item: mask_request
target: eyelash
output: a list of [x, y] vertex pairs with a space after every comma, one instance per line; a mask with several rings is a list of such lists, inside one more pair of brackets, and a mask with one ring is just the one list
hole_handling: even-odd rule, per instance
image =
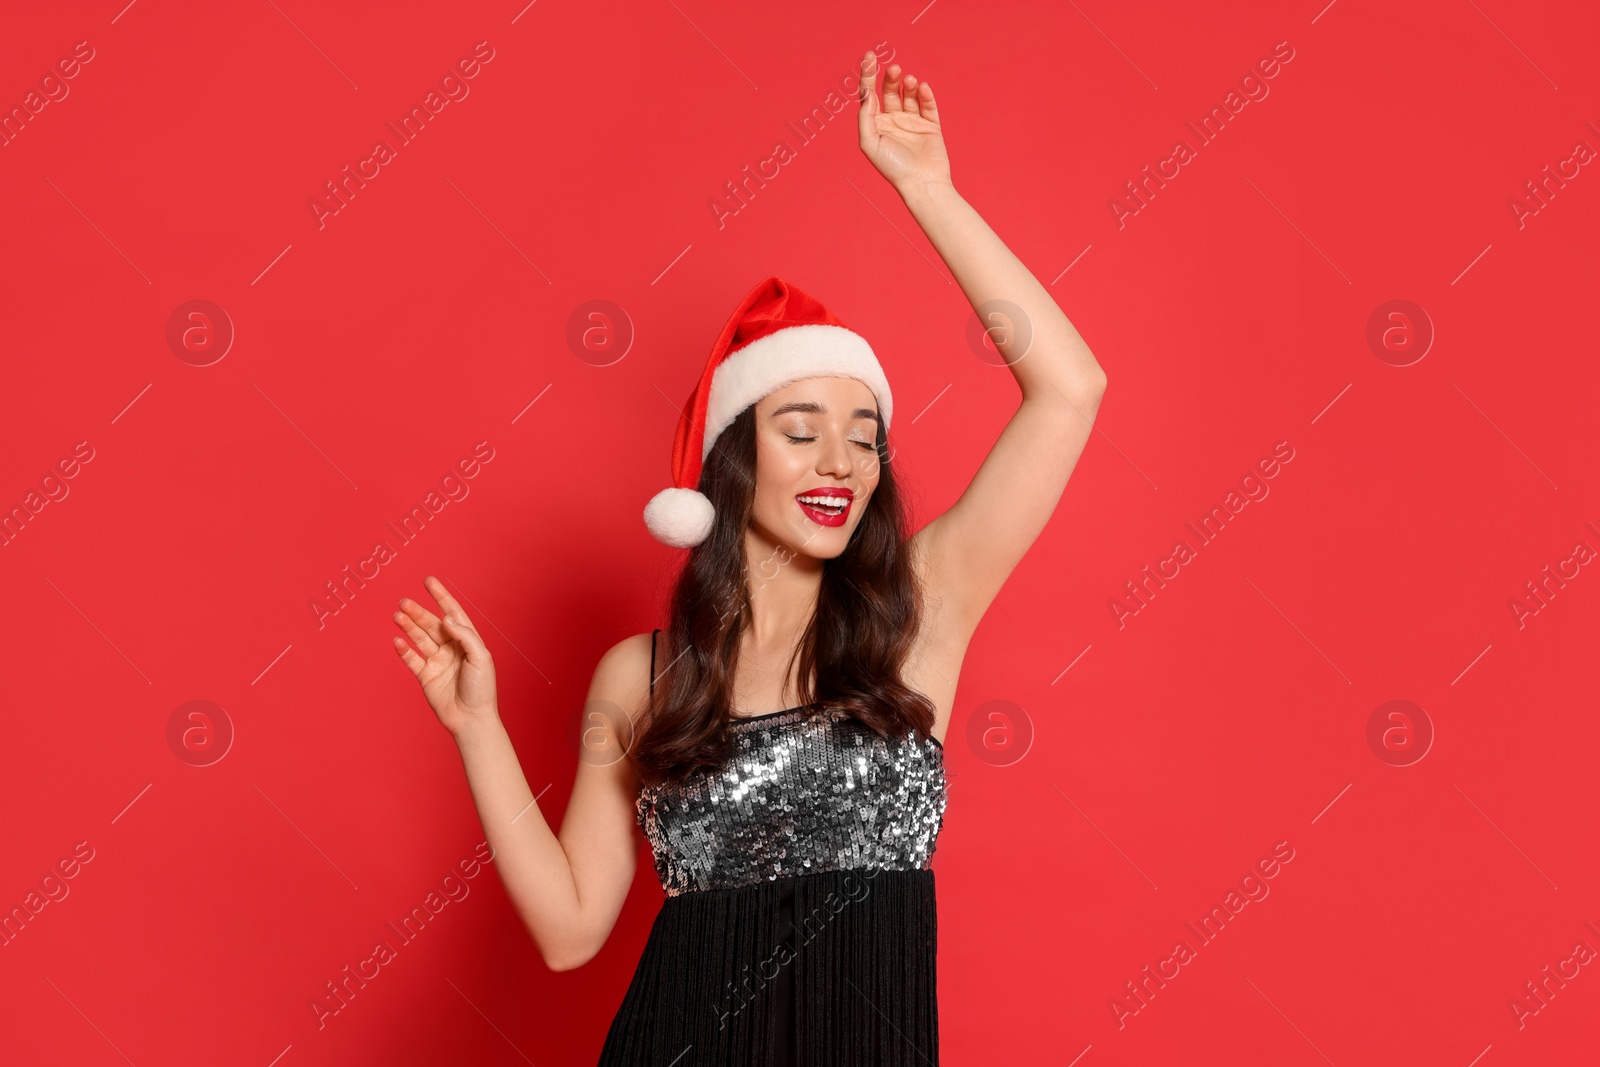
[[[806, 443], [817, 439], [813, 437], [798, 437], [785, 433], [785, 435], [791, 442], [798, 443]], [[875, 445], [859, 441], [852, 442], [867, 451], [876, 451]]]

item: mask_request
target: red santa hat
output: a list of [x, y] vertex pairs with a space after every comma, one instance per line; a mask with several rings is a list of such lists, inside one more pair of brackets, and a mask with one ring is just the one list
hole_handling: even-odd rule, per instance
[[890, 424], [892, 401], [887, 379], [866, 339], [846, 327], [822, 303], [782, 279], [770, 276], [753, 288], [729, 318], [717, 338], [700, 379], [679, 420], [674, 441], [672, 463], [674, 486], [655, 494], [644, 509], [644, 520], [652, 535], [669, 546], [687, 548], [705, 541], [715, 521], [711, 500], [697, 490], [703, 461], [719, 436], [745, 408], [787, 384], [804, 378], [830, 376], [850, 377], [865, 383], [875, 396], [885, 432]]

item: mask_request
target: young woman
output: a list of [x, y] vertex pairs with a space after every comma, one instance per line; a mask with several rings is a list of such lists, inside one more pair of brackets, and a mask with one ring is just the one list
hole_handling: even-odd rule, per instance
[[[635, 875], [636, 822], [650, 843], [666, 898], [602, 1050], [602, 1065], [937, 1064], [936, 915], [931, 857], [945, 810], [944, 744], [967, 643], [992, 600], [1051, 515], [1089, 435], [1107, 379], [1086, 345], [1043, 288], [953, 187], [932, 88], [890, 64], [878, 99], [876, 55], [861, 60], [860, 146], [928, 235], [976, 310], [1004, 305], [1011, 321], [990, 334], [1022, 391], [1020, 404], [958, 502], [909, 537], [887, 449], [893, 398], [871, 348], [813, 299], [777, 277], [760, 283], [728, 321], [676, 431], [673, 487], [652, 498], [644, 519], [658, 539], [690, 550], [675, 588], [667, 629], [623, 639], [601, 657], [589, 689], [579, 767], [559, 836], [543, 818], [499, 718], [492, 660], [475, 626], [435, 577], [425, 582], [443, 617], [403, 598], [394, 646], [456, 742], [502, 881], [549, 967], [565, 971], [591, 960], [611, 932]], [[886, 293], [913, 283], [886, 278]]]

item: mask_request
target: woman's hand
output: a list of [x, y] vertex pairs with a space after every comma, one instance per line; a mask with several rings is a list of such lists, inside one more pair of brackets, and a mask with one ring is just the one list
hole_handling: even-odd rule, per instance
[[861, 61], [859, 123], [861, 150], [885, 178], [903, 195], [908, 187], [933, 182], [951, 183], [950, 168], [931, 86], [909, 74], [902, 75], [900, 64], [890, 64], [886, 71], [880, 104], [876, 88], [878, 59], [870, 50]]
[[498, 716], [496, 683], [492, 658], [481, 638], [458, 603], [435, 577], [427, 576], [425, 585], [445, 613], [443, 620], [411, 599], [402, 599], [393, 620], [417, 648], [415, 652], [401, 636], [393, 638], [396, 652], [417, 678], [428, 701], [444, 727], [454, 736], [476, 723], [493, 720]]

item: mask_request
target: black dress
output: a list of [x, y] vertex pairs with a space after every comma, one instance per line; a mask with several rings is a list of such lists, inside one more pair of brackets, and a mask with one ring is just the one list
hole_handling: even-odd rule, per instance
[[603, 1047], [599, 1067], [846, 1067], [939, 1064], [936, 981], [937, 920], [933, 871], [929, 867], [947, 802], [942, 744], [929, 736], [884, 739], [859, 722], [819, 706], [733, 719], [734, 755], [720, 771], [640, 791], [636, 809], [666, 895]]

